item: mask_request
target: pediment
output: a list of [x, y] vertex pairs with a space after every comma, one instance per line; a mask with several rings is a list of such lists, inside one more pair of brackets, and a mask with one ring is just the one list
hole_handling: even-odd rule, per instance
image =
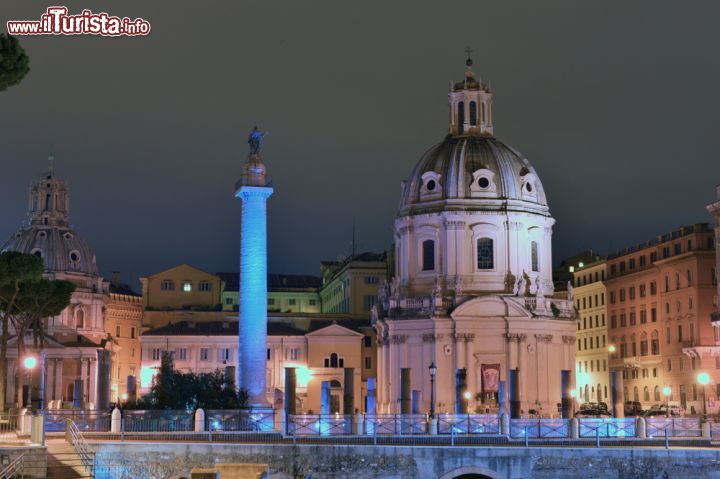
[[507, 296], [493, 295], [474, 298], [463, 303], [454, 310], [450, 314], [453, 319], [466, 318], [489, 317], [508, 317], [531, 318], [532, 314], [523, 305], [517, 298]]

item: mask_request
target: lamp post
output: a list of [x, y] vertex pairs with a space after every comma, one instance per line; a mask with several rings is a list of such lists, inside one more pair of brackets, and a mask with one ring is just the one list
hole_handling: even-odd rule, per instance
[[575, 402], [577, 394], [577, 390], [576, 389], [572, 389], [571, 391], [570, 389], [570, 394], [572, 402], [573, 407], [572, 410], [573, 414], [572, 415], [573, 419], [575, 416]]
[[32, 397], [33, 383], [32, 370], [36, 367], [37, 363], [37, 358], [33, 356], [26, 356], [23, 361], [24, 368], [28, 370], [29, 374], [29, 384], [28, 397], [30, 405], [30, 409], [32, 412], [33, 406]]
[[708, 374], [704, 372], [698, 373], [697, 379], [702, 388], [703, 410], [703, 422], [707, 421], [706, 400], [705, 390], [705, 386], [710, 383], [710, 378]]
[[669, 417], [669, 397], [672, 391], [671, 387], [669, 386], [664, 386], [662, 390], [663, 395], [665, 396], [666, 412], [666, 418]]
[[429, 369], [431, 383], [430, 400], [430, 419], [434, 419], [435, 415], [435, 379], [437, 368], [434, 362], [431, 362]]

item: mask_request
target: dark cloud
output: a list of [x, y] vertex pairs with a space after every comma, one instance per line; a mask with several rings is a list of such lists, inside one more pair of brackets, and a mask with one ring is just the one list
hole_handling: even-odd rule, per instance
[[[270, 131], [264, 157], [276, 187], [269, 209], [270, 270], [317, 273], [318, 261], [348, 252], [353, 218], [363, 247], [378, 250], [389, 246], [401, 179], [406, 178], [422, 152], [445, 135], [447, 81], [462, 78], [465, 46], [474, 47], [475, 71], [493, 82], [497, 136], [522, 151], [539, 170], [555, 219], [555, 260], [589, 246], [603, 252], [652, 237], [681, 224], [710, 220], [704, 210], [720, 177], [720, 136], [714, 131], [720, 114], [719, 3], [710, 1], [475, 2], [185, 1], [67, 2], [72, 13], [84, 8], [150, 20], [153, 31], [148, 38], [42, 37], [21, 39], [31, 59], [31, 73], [21, 85], [0, 93], [0, 237], [11, 236], [25, 215], [27, 184], [44, 169], [47, 152], [56, 152], [56, 171], [71, 184], [73, 221], [94, 247], [103, 273], [118, 269], [129, 279], [185, 261], [209, 270], [235, 269], [238, 259], [239, 205], [232, 192], [246, 153], [246, 134], [255, 123]], [[49, 4], [36, 1], [5, 0], [0, 20], [38, 18]]]

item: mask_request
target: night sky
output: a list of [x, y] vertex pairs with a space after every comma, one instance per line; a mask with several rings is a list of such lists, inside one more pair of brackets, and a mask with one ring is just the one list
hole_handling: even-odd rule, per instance
[[683, 224], [711, 221], [704, 207], [714, 199], [714, 185], [720, 182], [720, 96], [720, 3], [713, 1], [530, 1], [404, 2], [195, 1], [51, 2], [3, 0], [0, 9], [1, 30], [7, 20], [38, 19], [48, 6], [59, 2], [77, 14], [82, 8], [151, 21], [150, 37], [19, 37], [30, 58], [32, 70], [23, 83], [0, 93], [0, 243], [15, 232], [26, 215], [28, 184], [46, 169], [47, 152], [55, 152], [57, 174], [70, 184], [72, 223], [94, 248], [103, 275], [119, 269], [124, 280], [137, 285], [137, 277], [185, 262], [210, 271], [237, 270], [240, 206], [232, 193], [247, 153], [246, 136], [254, 124], [270, 132], [262, 155], [276, 187], [269, 204], [269, 271], [318, 274], [319, 261], [349, 253], [354, 220], [360, 249], [380, 251], [390, 246], [401, 181], [406, 178], [423, 152], [446, 135], [448, 81], [462, 79], [466, 47], [474, 48], [475, 72], [493, 83], [496, 136], [521, 151], [536, 166], [557, 222], [554, 232], [554, 262], [588, 247], [603, 253], [654, 237]]

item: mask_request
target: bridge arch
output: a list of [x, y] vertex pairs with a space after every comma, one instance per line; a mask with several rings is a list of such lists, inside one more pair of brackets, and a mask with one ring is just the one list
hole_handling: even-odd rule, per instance
[[474, 466], [466, 466], [454, 469], [442, 475], [437, 479], [502, 479], [496, 472], [486, 468]]

